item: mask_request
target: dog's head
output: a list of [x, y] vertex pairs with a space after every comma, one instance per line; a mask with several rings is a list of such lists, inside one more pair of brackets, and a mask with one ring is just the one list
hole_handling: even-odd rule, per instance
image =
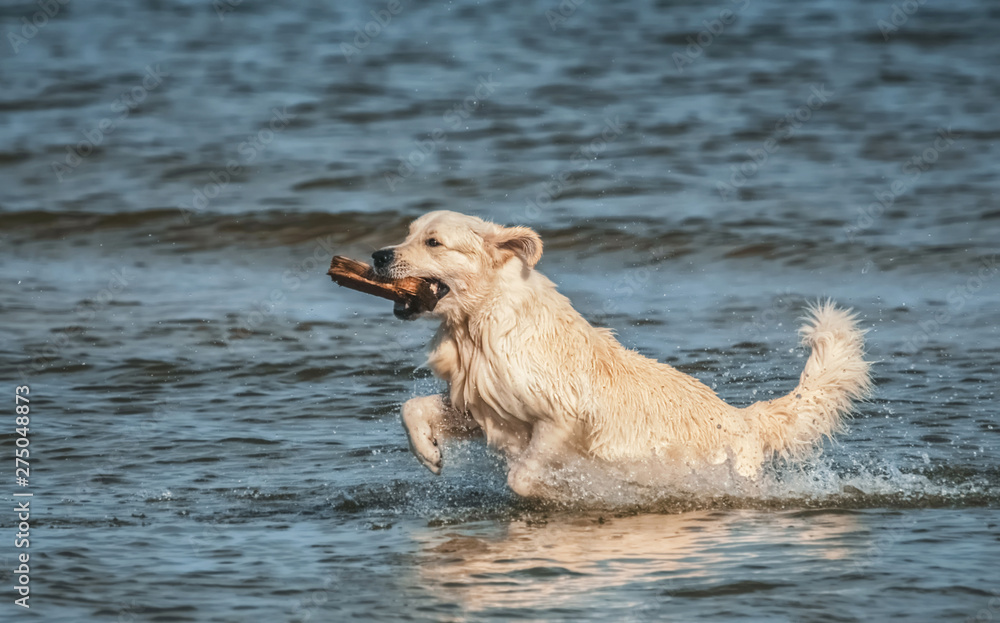
[[[385, 278], [418, 277], [438, 282], [439, 300], [433, 312], [435, 316], [456, 320], [466, 317], [490, 296], [502, 274], [509, 272], [514, 261], [523, 278], [532, 270], [542, 255], [542, 241], [534, 231], [525, 227], [503, 227], [474, 217], [447, 211], [435, 211], [420, 217], [411, 224], [407, 238], [400, 244], [380, 249], [373, 253], [375, 272]], [[393, 312], [402, 319], [412, 319], [421, 312], [398, 303]]]

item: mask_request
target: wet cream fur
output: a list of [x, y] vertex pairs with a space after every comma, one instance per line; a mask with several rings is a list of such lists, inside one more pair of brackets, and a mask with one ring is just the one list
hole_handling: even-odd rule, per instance
[[434, 373], [449, 384], [446, 394], [412, 399], [403, 406], [403, 421], [414, 455], [435, 474], [442, 470], [441, 439], [479, 435], [506, 456], [509, 465], [508, 484], [516, 494], [528, 497], [556, 497], [548, 476], [565, 462], [583, 457], [597, 463], [654, 460], [690, 466], [730, 463], [737, 473], [752, 480], [771, 456], [800, 457], [824, 437], [838, 431], [853, 402], [866, 396], [870, 388], [869, 363], [864, 360], [863, 335], [852, 314], [827, 302], [811, 308], [800, 332], [803, 343], [813, 349], [796, 388], [784, 397], [739, 408], [728, 405], [701, 381], [622, 346], [607, 329], [592, 327], [546, 277], [534, 269], [542, 254], [542, 242], [536, 232], [524, 227], [504, 227], [459, 213], [439, 211], [426, 214], [412, 223], [407, 240], [393, 247], [395, 260], [383, 272], [395, 277], [413, 276], [438, 279], [451, 289], [430, 315], [441, 322], [427, 360]]

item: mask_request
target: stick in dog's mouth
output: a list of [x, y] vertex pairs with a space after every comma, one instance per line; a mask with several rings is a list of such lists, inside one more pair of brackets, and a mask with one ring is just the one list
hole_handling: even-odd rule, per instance
[[[407, 297], [395, 302], [393, 308], [393, 312], [396, 317], [402, 320], [413, 320], [420, 314], [426, 311], [433, 311], [433, 306], [428, 310], [420, 299], [413, 297]], [[435, 279], [426, 279], [431, 290], [434, 294], [436, 298], [435, 303], [440, 300], [450, 292], [450, 288], [444, 283]]]
[[341, 256], [334, 256], [328, 274], [338, 285], [394, 301], [394, 313], [399, 319], [410, 320], [424, 312], [433, 311], [438, 301], [450, 292], [449, 287], [438, 279], [409, 277], [394, 279], [382, 276], [369, 265]]

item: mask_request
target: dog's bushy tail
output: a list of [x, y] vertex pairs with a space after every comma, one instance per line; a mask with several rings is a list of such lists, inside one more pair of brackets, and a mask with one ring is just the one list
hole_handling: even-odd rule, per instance
[[753, 419], [766, 453], [795, 459], [807, 452], [824, 436], [831, 436], [843, 428], [845, 418], [852, 410], [854, 401], [866, 398], [871, 393], [870, 363], [864, 359], [864, 331], [858, 328], [856, 316], [848, 309], [841, 309], [829, 301], [817, 303], [809, 308], [805, 323], [799, 330], [803, 344], [813, 349], [797, 386], [790, 394], [774, 400], [756, 403], [746, 408], [747, 416]]

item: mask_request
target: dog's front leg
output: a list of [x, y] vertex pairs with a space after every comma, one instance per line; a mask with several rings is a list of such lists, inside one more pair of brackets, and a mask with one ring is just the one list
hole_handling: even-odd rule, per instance
[[443, 463], [441, 451], [441, 439], [446, 438], [457, 438], [470, 437], [480, 432], [478, 425], [466, 414], [461, 413], [452, 407], [442, 395], [434, 395], [411, 399], [404, 404], [402, 410], [402, 422], [408, 438], [411, 451], [425, 467], [435, 474], [440, 474]]

